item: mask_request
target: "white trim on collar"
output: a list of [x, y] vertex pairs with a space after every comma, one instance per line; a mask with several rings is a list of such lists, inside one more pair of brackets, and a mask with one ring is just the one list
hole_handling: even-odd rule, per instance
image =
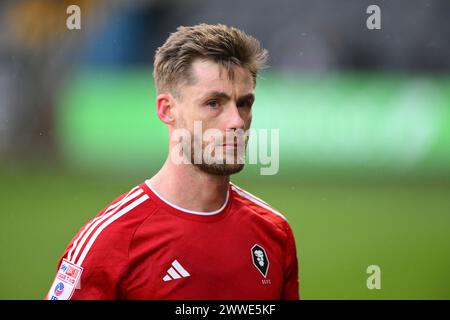
[[205, 216], [209, 216], [217, 214], [221, 212], [226, 206], [228, 202], [229, 196], [229, 188], [227, 191], [225, 202], [220, 208], [214, 211], [208, 212], [204, 212], [196, 211], [185, 209], [174, 204], [169, 201], [160, 195], [150, 184], [149, 179], [145, 181], [146, 184], [157, 197], [164, 202], [170, 206], [178, 210], [182, 211], [186, 213]]

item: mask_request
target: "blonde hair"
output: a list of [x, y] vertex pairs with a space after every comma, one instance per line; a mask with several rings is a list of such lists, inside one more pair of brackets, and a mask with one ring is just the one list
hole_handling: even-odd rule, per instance
[[192, 82], [192, 77], [190, 74], [190, 67], [195, 59], [206, 59], [217, 63], [225, 67], [231, 77], [233, 77], [233, 66], [240, 66], [246, 69], [251, 73], [253, 80], [253, 85], [256, 85], [256, 78], [257, 74], [265, 65], [268, 55], [266, 50], [262, 48], [259, 41], [253, 37], [236, 28], [227, 26], [220, 24], [215, 25], [203, 24], [187, 27], [183, 26], [178, 27], [176, 32], [172, 33], [163, 45], [156, 50], [154, 62], [154, 70], [153, 74], [157, 91], [159, 93], [170, 92], [175, 94], [179, 85]]

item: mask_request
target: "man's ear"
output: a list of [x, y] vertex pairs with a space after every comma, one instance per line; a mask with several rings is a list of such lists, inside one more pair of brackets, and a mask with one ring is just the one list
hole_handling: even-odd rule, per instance
[[173, 124], [173, 123], [175, 119], [175, 109], [174, 111], [175, 104], [175, 100], [170, 93], [166, 93], [162, 94], [159, 94], [156, 98], [156, 102], [157, 114], [160, 120], [166, 124], [168, 125]]

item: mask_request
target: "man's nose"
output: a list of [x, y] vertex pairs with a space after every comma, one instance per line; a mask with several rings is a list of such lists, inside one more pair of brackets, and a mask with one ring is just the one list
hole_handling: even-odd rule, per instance
[[231, 103], [229, 106], [227, 114], [227, 120], [226, 129], [228, 130], [245, 129], [245, 122], [240, 113], [235, 103]]

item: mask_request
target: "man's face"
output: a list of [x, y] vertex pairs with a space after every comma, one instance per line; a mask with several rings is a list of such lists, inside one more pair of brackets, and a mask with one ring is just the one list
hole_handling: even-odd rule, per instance
[[[178, 90], [179, 96], [176, 100], [175, 122], [174, 127], [187, 129], [193, 137], [191, 147], [183, 150], [189, 150], [185, 156], [196, 166], [201, 170], [208, 173], [218, 175], [228, 175], [241, 171], [244, 165], [245, 149], [248, 139], [244, 134], [250, 128], [252, 117], [252, 105], [254, 101], [254, 88], [252, 76], [248, 70], [238, 66], [234, 66], [232, 79], [225, 68], [214, 62], [205, 60], [195, 60], [191, 67], [191, 83], [181, 86]], [[201, 147], [201, 161], [198, 161], [198, 151]], [[195, 147], [197, 150], [197, 162], [194, 158]], [[204, 134], [213, 131], [217, 134], [213, 135]], [[236, 135], [240, 138], [231, 138]], [[201, 123], [201, 130], [198, 129]]]

